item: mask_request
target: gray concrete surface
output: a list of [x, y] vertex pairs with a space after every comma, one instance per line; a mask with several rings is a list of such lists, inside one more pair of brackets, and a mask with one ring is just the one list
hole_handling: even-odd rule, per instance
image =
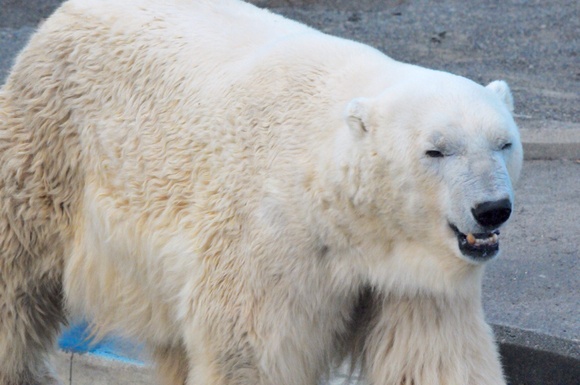
[[54, 361], [57, 374], [60, 378], [63, 384], [76, 385], [155, 385], [157, 382], [153, 371], [150, 366], [142, 365], [128, 364], [98, 357], [87, 354], [78, 354], [59, 352], [56, 356]]
[[[506, 360], [506, 369], [512, 376], [512, 385], [542, 385], [580, 385], [580, 77], [580, 6], [576, 0], [510, 0], [506, 1], [418, 0], [254, 0], [254, 2], [329, 33], [365, 42], [382, 50], [395, 59], [464, 75], [483, 84], [500, 78], [509, 82], [516, 100], [516, 116], [522, 132], [526, 157], [522, 179], [517, 189], [515, 217], [501, 234], [503, 254], [489, 265], [484, 284], [484, 303], [488, 320], [493, 324]], [[11, 63], [36, 26], [60, 1], [56, 0], [23, 1], [0, 0], [0, 85], [4, 80]], [[73, 367], [94, 378], [91, 383], [124, 383], [114, 375], [117, 367], [106, 362], [97, 364], [86, 357], [75, 357]], [[150, 383], [135, 374], [133, 383]], [[131, 368], [140, 373], [149, 369]], [[110, 368], [100, 372], [99, 365]]]
[[[87, 354], [83, 355], [59, 352], [55, 358], [55, 365], [56, 371], [63, 384], [78, 385], [158, 385], [153, 369], [147, 365], [141, 365], [127, 364], [98, 357]], [[353, 384], [357, 381], [358, 377], [352, 375], [349, 382], [349, 377], [344, 374], [336, 374], [331, 379], [319, 385], [346, 385]]]
[[502, 256], [489, 264], [484, 284], [484, 301], [489, 322], [515, 326], [580, 342], [580, 221], [580, 161], [555, 160], [551, 161], [525, 161], [521, 180], [516, 189], [516, 205], [513, 219], [501, 233]]

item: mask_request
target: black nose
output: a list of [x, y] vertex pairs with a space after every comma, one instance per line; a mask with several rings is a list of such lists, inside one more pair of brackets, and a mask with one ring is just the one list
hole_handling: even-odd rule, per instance
[[483, 227], [492, 228], [496, 228], [508, 220], [511, 213], [511, 203], [509, 199], [502, 199], [497, 201], [489, 201], [478, 204], [472, 209], [472, 213], [477, 222]]

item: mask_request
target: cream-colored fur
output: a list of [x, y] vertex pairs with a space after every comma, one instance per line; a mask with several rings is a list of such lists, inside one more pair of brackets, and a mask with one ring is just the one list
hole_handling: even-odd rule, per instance
[[[47, 361], [60, 323], [67, 313], [93, 318], [96, 335], [120, 329], [150, 346], [164, 384], [199, 385], [313, 385], [349, 353], [360, 358], [369, 383], [376, 385], [505, 385], [490, 329], [484, 322], [480, 302], [482, 263], [462, 254], [447, 221], [453, 220], [462, 233], [479, 231], [468, 208], [486, 197], [513, 197], [511, 186], [521, 167], [521, 145], [511, 114], [511, 94], [503, 81], [484, 88], [462, 78], [393, 61], [369, 46], [329, 36], [238, 1], [72, 0], [45, 22], [18, 58], [0, 97], [0, 385], [54, 384]], [[433, 145], [453, 150], [441, 160], [424, 156]]]

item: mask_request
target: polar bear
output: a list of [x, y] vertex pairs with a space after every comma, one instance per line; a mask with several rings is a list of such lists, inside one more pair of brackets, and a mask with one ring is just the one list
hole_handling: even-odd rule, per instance
[[368, 384], [505, 385], [492, 334], [483, 317], [480, 292], [484, 263], [498, 254], [498, 229], [509, 219], [514, 199], [513, 187], [522, 166], [522, 146], [512, 115], [513, 101], [507, 84], [498, 80], [484, 87], [462, 77], [398, 62], [368, 46], [327, 35], [248, 4], [232, 0], [70, 0], [41, 26], [18, 58], [0, 94], [0, 379], [1, 385], [58, 384], [48, 362], [56, 335], [67, 317], [85, 316], [93, 320], [96, 335], [120, 330], [148, 345], [163, 384], [214, 385], [315, 385], [349, 354], [360, 363]]

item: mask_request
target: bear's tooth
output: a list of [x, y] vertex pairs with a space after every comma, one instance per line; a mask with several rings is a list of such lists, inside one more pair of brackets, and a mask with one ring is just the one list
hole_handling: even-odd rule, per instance
[[494, 233], [492, 236], [492, 239], [493, 243], [497, 243], [498, 241], [498, 235]]
[[468, 233], [466, 237], [467, 241], [470, 245], [474, 245], [476, 243], [476, 239], [474, 235], [472, 233]]

